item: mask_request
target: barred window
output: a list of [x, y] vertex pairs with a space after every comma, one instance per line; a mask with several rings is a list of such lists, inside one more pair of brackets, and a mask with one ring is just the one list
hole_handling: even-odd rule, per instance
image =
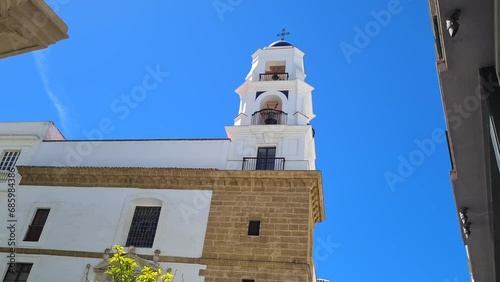
[[16, 263], [16, 267], [14, 272], [8, 271], [7, 272], [3, 280], [3, 282], [26, 282], [30, 273], [33, 264], [29, 263]]
[[3, 151], [3, 154], [1, 155], [0, 162], [0, 182], [7, 182], [9, 173], [12, 168], [14, 168], [17, 161], [19, 157], [21, 151], [17, 150], [19, 151]]
[[19, 157], [20, 153], [20, 151], [4, 151], [3, 154], [2, 158], [0, 162], [0, 170], [9, 171], [14, 167]]
[[141, 206], [136, 206], [134, 214], [126, 243], [126, 246], [130, 246], [148, 248], [152, 248], [160, 215], [161, 207]]

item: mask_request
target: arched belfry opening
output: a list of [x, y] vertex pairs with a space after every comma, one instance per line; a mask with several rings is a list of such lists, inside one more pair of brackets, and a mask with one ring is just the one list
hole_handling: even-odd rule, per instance
[[274, 95], [268, 95], [261, 100], [259, 111], [255, 112], [252, 116], [252, 124], [257, 125], [266, 125], [287, 124], [287, 114], [283, 110], [283, 103], [282, 99], [278, 96]]
[[286, 71], [286, 61], [267, 61], [265, 67], [265, 72], [264, 74], [260, 74], [259, 79], [261, 81], [272, 81], [283, 80], [287, 80], [289, 79], [289, 75]]
[[277, 110], [281, 111], [283, 106], [283, 102], [282, 102], [281, 98], [276, 95], [270, 95], [262, 99], [260, 106], [260, 110], [266, 109], [270, 109]]

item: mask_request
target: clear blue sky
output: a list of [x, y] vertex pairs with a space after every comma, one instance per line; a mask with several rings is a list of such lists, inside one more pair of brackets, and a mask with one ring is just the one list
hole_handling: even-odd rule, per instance
[[[306, 53], [307, 82], [316, 88], [313, 95], [316, 118], [312, 123], [316, 130], [317, 166], [323, 173], [326, 213], [326, 221], [318, 225], [315, 234], [318, 251], [316, 258], [318, 276], [337, 282], [375, 281], [456, 282], [469, 281], [465, 250], [461, 240], [449, 177], [450, 164], [446, 142], [431, 142], [435, 148], [424, 154], [414, 141], [431, 138], [433, 130], [445, 128], [435, 64], [433, 38], [427, 1], [394, 0], [306, 1], [221, 0], [189, 1], [93, 1], [51, 0], [52, 5], [68, 25], [70, 38], [43, 51], [0, 60], [0, 92], [2, 96], [1, 121], [54, 121], [68, 139], [88, 139], [84, 132], [98, 128], [101, 120], [109, 117], [115, 129], [103, 135], [104, 139], [226, 137], [224, 126], [230, 125], [238, 113], [239, 97], [233, 92], [243, 81], [251, 66], [251, 55], [256, 49], [269, 45], [284, 26], [292, 33], [287, 39]], [[111, 109], [114, 101], [141, 84], [149, 66], [170, 74], [124, 117]], [[396, 174], [402, 159], [424, 157], [391, 188], [386, 179], [387, 171]], [[374, 24], [374, 12], [389, 11], [391, 17]], [[357, 30], [369, 29], [370, 37], [363, 42], [356, 38]], [[340, 46], [358, 48], [347, 59]]]

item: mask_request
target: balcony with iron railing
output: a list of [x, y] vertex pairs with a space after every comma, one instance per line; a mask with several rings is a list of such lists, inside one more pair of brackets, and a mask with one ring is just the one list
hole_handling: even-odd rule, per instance
[[243, 160], [242, 170], [284, 170], [285, 162], [285, 158], [277, 157], [271, 158], [273, 157], [244, 157]]
[[252, 125], [264, 125], [283, 124], [287, 124], [287, 113], [284, 112], [279, 110], [271, 109], [263, 109], [252, 114]]
[[259, 81], [278, 81], [289, 80], [289, 74], [287, 73], [262, 73], [264, 74], [259, 74]]

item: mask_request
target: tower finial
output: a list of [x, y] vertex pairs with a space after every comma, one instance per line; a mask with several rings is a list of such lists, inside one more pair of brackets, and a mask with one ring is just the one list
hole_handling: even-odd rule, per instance
[[286, 35], [289, 35], [290, 33], [291, 32], [286, 32], [285, 28], [283, 28], [281, 33], [279, 33], [275, 36], [281, 36], [281, 40], [284, 40]]

